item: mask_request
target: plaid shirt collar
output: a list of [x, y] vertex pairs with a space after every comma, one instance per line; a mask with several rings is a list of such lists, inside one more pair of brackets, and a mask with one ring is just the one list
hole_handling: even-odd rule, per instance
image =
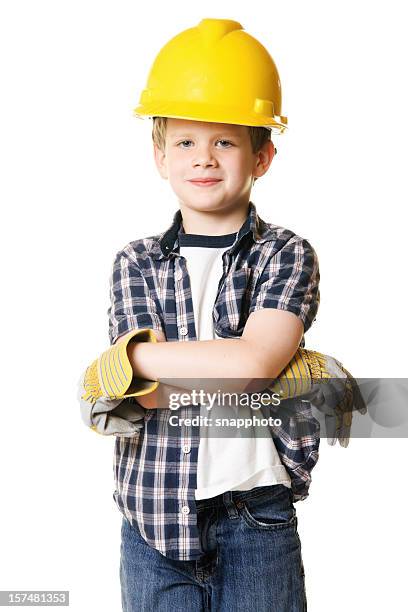
[[[179, 208], [174, 215], [172, 224], [169, 228], [157, 236], [151, 238], [150, 242], [147, 246], [147, 251], [153, 259], [159, 259], [168, 258], [173, 251], [179, 248], [179, 241], [178, 237], [180, 233], [184, 233], [184, 228], [182, 222], [182, 214]], [[276, 238], [276, 232], [261, 219], [256, 211], [256, 207], [253, 202], [249, 202], [249, 206], [247, 218], [241, 227], [233, 244], [227, 251], [232, 253], [239, 248], [241, 241], [248, 233], [252, 233], [253, 240], [258, 243], [262, 243]]]

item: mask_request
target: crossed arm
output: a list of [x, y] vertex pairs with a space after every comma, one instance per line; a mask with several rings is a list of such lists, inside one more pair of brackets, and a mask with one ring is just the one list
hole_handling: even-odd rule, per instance
[[[240, 339], [222, 339], [188, 342], [166, 342], [163, 332], [154, 330], [159, 343], [136, 342], [128, 344], [128, 354], [134, 376], [151, 380], [170, 379], [183, 379], [183, 388], [190, 389], [197, 388], [197, 380], [191, 382], [190, 387], [188, 379], [213, 379], [220, 390], [241, 393], [251, 384], [251, 393], [264, 390], [270, 381], [278, 376], [295, 354], [302, 338], [304, 328], [302, 320], [291, 312], [272, 308], [265, 308], [251, 313]], [[157, 408], [157, 390], [147, 395], [138, 398], [138, 402], [145, 408]], [[124, 339], [125, 335], [118, 338], [119, 342]]]
[[[319, 273], [317, 256], [308, 241], [295, 236], [284, 242], [282, 248], [273, 251], [259, 276], [256, 289], [249, 306], [249, 315], [241, 338], [178, 342], [166, 342], [165, 336], [157, 331], [160, 321], [147, 281], [139, 266], [122, 251], [116, 255], [110, 282], [111, 304], [109, 311], [111, 341], [119, 335], [119, 342], [127, 336], [118, 334], [120, 329], [152, 327], [159, 342], [130, 342], [127, 346], [127, 353], [135, 378], [163, 381], [182, 378], [188, 390], [188, 379], [193, 380], [193, 388], [197, 388], [197, 379], [216, 382], [220, 391], [234, 391], [238, 393], [250, 387], [251, 392], [263, 391], [268, 386], [271, 379], [275, 379], [289, 363], [299, 347], [303, 334], [309, 328], [315, 317], [319, 302]], [[153, 401], [153, 392], [140, 401]]]

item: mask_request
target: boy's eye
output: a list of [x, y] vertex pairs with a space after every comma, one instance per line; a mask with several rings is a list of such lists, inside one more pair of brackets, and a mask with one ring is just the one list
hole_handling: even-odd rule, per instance
[[182, 145], [183, 149], [188, 149], [190, 144], [192, 144], [193, 141], [191, 140], [183, 140], [177, 144], [179, 145], [177, 146]]
[[[222, 143], [226, 143], [227, 145], [231, 145], [232, 147], [232, 143], [230, 141], [226, 140], [219, 140], [218, 142]], [[223, 146], [222, 148], [224, 148]]]

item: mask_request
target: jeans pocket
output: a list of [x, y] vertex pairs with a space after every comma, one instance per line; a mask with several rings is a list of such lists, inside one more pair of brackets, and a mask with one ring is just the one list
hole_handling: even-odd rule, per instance
[[268, 494], [246, 499], [241, 502], [242, 507], [241, 511], [241, 515], [246, 524], [251, 528], [265, 530], [277, 530], [291, 527], [296, 529], [297, 521], [296, 511], [290, 497], [290, 492], [287, 488], [283, 486], [272, 495]]

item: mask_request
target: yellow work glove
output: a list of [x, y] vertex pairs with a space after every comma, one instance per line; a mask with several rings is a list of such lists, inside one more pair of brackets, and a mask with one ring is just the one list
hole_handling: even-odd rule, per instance
[[144, 426], [144, 421], [146, 412], [144, 408], [138, 404], [136, 399], [132, 398], [118, 399], [113, 399], [101, 397], [92, 403], [81, 398], [85, 395], [83, 383], [85, 373], [84, 372], [78, 384], [78, 392], [77, 396], [80, 406], [80, 412], [83, 422], [89, 427], [96, 432], [103, 435], [113, 435], [125, 437], [132, 437], [138, 434]]
[[282, 399], [284, 399], [301, 396], [311, 391], [313, 383], [313, 379], [320, 379], [331, 376], [325, 371], [325, 356], [317, 352], [299, 348], [290, 362], [280, 374], [271, 388], [276, 392], [280, 393]]
[[330, 356], [315, 351], [299, 348], [295, 355], [273, 384], [268, 387], [268, 391], [279, 394], [282, 399], [304, 396], [325, 415], [326, 432], [328, 443], [334, 445], [337, 439], [345, 448], [348, 444], [352, 420], [352, 411], [357, 409], [361, 414], [367, 413], [367, 408], [356, 381], [340, 362]]
[[122, 399], [145, 395], [154, 391], [158, 387], [159, 382], [135, 377], [127, 353], [127, 348], [130, 342], [158, 342], [152, 329], [138, 329], [128, 334], [101, 354], [86, 370], [83, 381], [84, 392], [80, 398], [92, 406], [99, 398]]

